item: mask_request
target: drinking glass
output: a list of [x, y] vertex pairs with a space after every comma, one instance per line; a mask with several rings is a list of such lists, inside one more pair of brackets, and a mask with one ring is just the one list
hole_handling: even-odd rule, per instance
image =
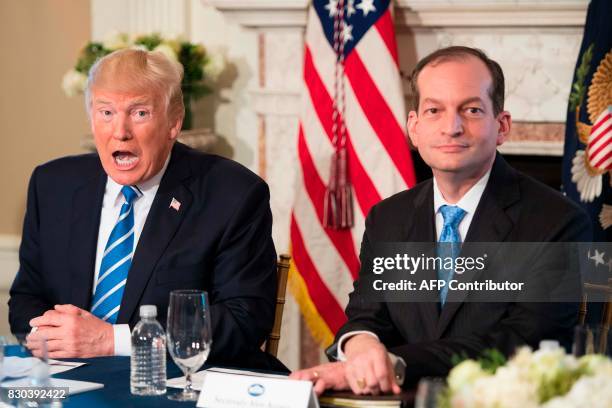
[[177, 290], [171, 292], [168, 310], [167, 329], [167, 344], [171, 357], [186, 376], [186, 386], [181, 393], [168, 394], [168, 399], [180, 401], [197, 401], [198, 393], [192, 389], [192, 374], [202, 366], [209, 355], [212, 342], [212, 334], [210, 318], [210, 309], [207, 292], [194, 290]]
[[3, 375], [4, 370], [4, 366], [5, 347], [7, 344], [7, 342], [4, 336], [0, 336], [0, 381], [4, 379], [4, 373]]
[[435, 408], [439, 406], [439, 402], [446, 385], [444, 379], [435, 377], [425, 377], [420, 380], [418, 384], [415, 400], [415, 408]]

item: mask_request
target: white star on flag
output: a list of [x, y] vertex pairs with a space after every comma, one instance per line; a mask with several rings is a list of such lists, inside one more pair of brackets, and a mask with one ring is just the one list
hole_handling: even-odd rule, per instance
[[351, 17], [351, 15], [356, 13], [356, 11], [354, 5], [354, 0], [348, 0], [347, 7], [347, 16], [350, 17]]
[[329, 17], [332, 17], [336, 15], [338, 11], [338, 0], [329, 0], [329, 2], [324, 8], [328, 10], [329, 12]]
[[342, 37], [344, 41], [344, 43], [347, 43], [349, 41], [353, 40], [352, 32], [353, 26], [348, 24], [347, 24], [343, 26]]
[[363, 0], [355, 7], [363, 12], [365, 18], [368, 14], [370, 12], [375, 12], [376, 10], [374, 3], [373, 5], [374, 0]]
[[605, 252], [600, 252], [596, 249], [595, 248], [595, 253], [592, 257], [590, 254], [590, 250], [588, 256], [588, 257], [595, 262], [595, 263], [596, 268], [599, 264], [605, 264], [605, 262], [603, 258], [605, 254]]
[[178, 212], [180, 208], [181, 204], [177, 199], [173, 197], [170, 204], [169, 208], [173, 208], [174, 210]]

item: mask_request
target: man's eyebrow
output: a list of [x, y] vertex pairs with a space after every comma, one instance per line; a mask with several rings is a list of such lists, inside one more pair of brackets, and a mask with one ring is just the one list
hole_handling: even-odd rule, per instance
[[440, 101], [433, 98], [428, 98], [430, 97], [426, 98], [425, 98], [422, 103], [424, 104], [425, 103], [439, 104], [441, 103]]
[[153, 105], [153, 101], [151, 99], [145, 98], [141, 98], [143, 99], [138, 99], [134, 101], [133, 101], [128, 105], [131, 109], [132, 108], [136, 106], [140, 106], [144, 105], [151, 106]]
[[[473, 96], [475, 97], [470, 97], [463, 100], [458, 105], [462, 106], [467, 104], [476, 102], [481, 104], [485, 104], [484, 103], [481, 97]], [[425, 98], [422, 103], [424, 104], [427, 103], [437, 104], [441, 104], [442, 102], [434, 98]]]
[[484, 104], [484, 101], [479, 97], [471, 97], [464, 100], [459, 104], [462, 106], [470, 103], [474, 103], [475, 102], [480, 104]]
[[[147, 98], [143, 98], [131, 102], [127, 107], [132, 108], [136, 106], [153, 106], [153, 101]], [[113, 102], [103, 99], [95, 99], [93, 103], [95, 104], [106, 105], [111, 105], [112, 103]]]

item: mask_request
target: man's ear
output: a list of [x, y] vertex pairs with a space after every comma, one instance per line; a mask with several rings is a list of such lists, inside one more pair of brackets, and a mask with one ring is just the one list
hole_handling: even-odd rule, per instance
[[417, 138], [416, 131], [416, 126], [418, 121], [418, 117], [417, 112], [413, 110], [409, 112], [407, 123], [407, 127], [408, 135], [412, 144], [415, 148], [418, 148]]
[[175, 141], [178, 137], [180, 133], [183, 121], [183, 117], [179, 117], [170, 128], [170, 139]]
[[498, 146], [503, 144], [507, 138], [510, 132], [512, 124], [511, 114], [507, 111], [503, 111], [497, 115], [497, 120], [499, 127], [497, 134], [497, 144]]

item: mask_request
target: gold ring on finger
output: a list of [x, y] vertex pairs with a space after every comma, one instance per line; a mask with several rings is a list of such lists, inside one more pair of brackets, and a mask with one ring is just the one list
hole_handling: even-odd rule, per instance
[[358, 388], [362, 389], [365, 388], [366, 382], [365, 383], [365, 378], [361, 378], [356, 381]]

